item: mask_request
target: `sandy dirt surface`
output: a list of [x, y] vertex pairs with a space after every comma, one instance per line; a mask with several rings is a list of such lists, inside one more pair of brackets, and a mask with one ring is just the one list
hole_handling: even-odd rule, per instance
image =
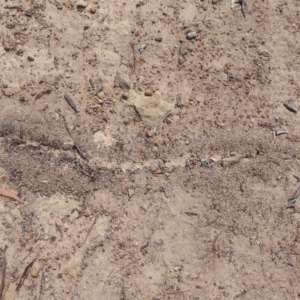
[[300, 69], [299, 20], [299, 0], [247, 1], [247, 6], [225, 0], [142, 0], [112, 1], [2, 0], [0, 7], [1, 40], [0, 50], [0, 192], [9, 191], [20, 197], [25, 204], [0, 196], [0, 297], [6, 300], [43, 299], [173, 300], [188, 299], [298, 299], [300, 295], [300, 210], [298, 206], [300, 178], [299, 73]]

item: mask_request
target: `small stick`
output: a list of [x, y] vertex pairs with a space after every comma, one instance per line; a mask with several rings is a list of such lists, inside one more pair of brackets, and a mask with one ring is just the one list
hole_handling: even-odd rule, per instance
[[41, 300], [43, 292], [44, 285], [45, 281], [45, 275], [44, 270], [43, 268], [41, 279], [40, 287], [39, 300]]
[[233, 255], [234, 257], [234, 251], [230, 251], [229, 254], [228, 259], [228, 263], [229, 265], [232, 260]]
[[220, 234], [220, 232], [214, 239], [213, 243], [212, 244], [212, 250], [214, 258], [215, 259], [217, 252], [217, 247], [216, 243], [218, 238]]
[[300, 198], [300, 187], [299, 187], [292, 197], [289, 199], [288, 200], [289, 204], [290, 203], [287, 207], [287, 208], [291, 208], [295, 207]]
[[168, 198], [168, 196], [164, 187], [160, 187], [160, 191], [164, 193], [165, 197]]
[[22, 204], [24, 204], [24, 203], [18, 196], [13, 193], [2, 188], [0, 188], [0, 195], [4, 196], [5, 197], [13, 199], [17, 201]]
[[141, 205], [140, 208], [146, 212], [147, 212], [147, 209], [145, 207]]
[[114, 270], [112, 270], [109, 274], [107, 278], [108, 279], [110, 277]]
[[8, 94], [3, 90], [5, 89], [1, 89], [2, 93], [7, 97], [11, 97], [12, 96]]
[[126, 268], [132, 264], [136, 263], [138, 261], [142, 259], [140, 258], [138, 259], [137, 259], [125, 266], [119, 269], [118, 272], [119, 272]]
[[212, 255], [212, 251], [210, 251], [200, 257], [200, 260], [202, 260], [209, 256], [211, 253]]
[[286, 130], [277, 130], [276, 132], [275, 130], [275, 135], [278, 136], [284, 134], [288, 134], [290, 133]]
[[17, 6], [5, 6], [4, 9], [18, 9], [21, 7]]
[[55, 225], [57, 229], [60, 233], [63, 238], [63, 232], [61, 226], [59, 225], [55, 222]]
[[174, 294], [178, 294], [185, 293], [191, 290], [186, 290], [184, 291], [170, 292], [165, 292], [164, 294], [170, 295]]
[[295, 108], [290, 102], [289, 100], [289, 102], [285, 102], [284, 105], [288, 110], [296, 114], [297, 114], [298, 110], [298, 109]]
[[83, 244], [85, 244], [86, 241], [90, 233], [98, 218], [98, 215], [93, 222], [93, 223], [88, 231], [88, 232], [85, 239]]
[[240, 0], [241, 4], [241, 7], [242, 13], [245, 19], [246, 15], [246, 10], [247, 4], [246, 0]]
[[122, 300], [126, 300], [126, 296], [124, 284], [124, 280], [122, 277], [121, 281], [122, 295], [122, 299], [121, 297]]
[[146, 244], [142, 246], [140, 250], [142, 251], [144, 249], [148, 247], [150, 243], [149, 244], [149, 239]]
[[197, 216], [198, 214], [194, 212], [184, 212], [186, 215], [191, 216]]
[[131, 137], [135, 147], [136, 151], [137, 152], [138, 152], [138, 148], [134, 137], [133, 136]]
[[47, 29], [52, 27], [55, 25], [46, 25], [42, 27], [41, 26], [40, 30]]
[[24, 237], [25, 233], [25, 228], [26, 230], [24, 223], [21, 224], [22, 230], [22, 234]]
[[296, 175], [293, 175], [294, 178], [296, 178], [298, 183], [300, 182], [300, 177]]
[[80, 148], [75, 141], [75, 140], [72, 135], [70, 129], [68, 128], [66, 120], [64, 115], [62, 114], [57, 110], [56, 111], [62, 118], [64, 122], [65, 127], [73, 142], [76, 149], [78, 153], [83, 159], [87, 160], [87, 158], [86, 158], [84, 153], [83, 152]]
[[135, 49], [133, 42], [131, 42], [130, 45], [132, 49], [133, 55], [133, 71], [135, 71], [136, 65]]
[[180, 94], [179, 93], [176, 97], [176, 106], [178, 107], [182, 107], [183, 106], [182, 99], [182, 95]]
[[217, 222], [218, 219], [214, 219], [216, 220], [213, 220], [207, 223], [205, 226], [206, 227], [210, 226]]
[[24, 270], [24, 271], [20, 279], [19, 283], [16, 288], [17, 293], [18, 292], [22, 286], [29, 273], [30, 270], [34, 263], [36, 259], [36, 257], [32, 262], [28, 264]]
[[23, 258], [23, 262], [24, 261], [30, 256], [32, 252], [31, 251]]
[[93, 90], [95, 90], [95, 86], [93, 81], [92, 78], [89, 78], [89, 82]]
[[51, 56], [51, 50], [50, 41], [50, 37], [48, 37], [48, 55]]
[[79, 108], [77, 107], [74, 101], [69, 95], [65, 93], [64, 96], [65, 99], [68, 103], [74, 110], [76, 113], [80, 112]]
[[1, 264], [0, 264], [2, 268], [2, 275], [0, 287], [0, 299], [2, 299], [2, 296], [5, 284], [6, 269], [7, 265], [6, 254], [7, 246], [5, 246], [3, 253], [3, 258]]
[[74, 290], [74, 294], [79, 296], [77, 285], [75, 285]]
[[35, 97], [33, 104], [35, 104], [36, 100], [37, 100], [44, 96], [44, 95], [48, 95], [51, 94], [52, 90], [46, 90], [44, 91], [43, 91], [37, 94]]

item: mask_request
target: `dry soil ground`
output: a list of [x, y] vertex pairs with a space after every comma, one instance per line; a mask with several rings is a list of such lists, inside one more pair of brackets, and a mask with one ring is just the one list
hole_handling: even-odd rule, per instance
[[[4, 282], [2, 299], [127, 299], [295, 299], [299, 298], [300, 218], [298, 204], [287, 209], [288, 201], [298, 189], [300, 172], [300, 136], [299, 115], [283, 106], [287, 102], [298, 110], [300, 90], [299, 0], [248, 0], [244, 18], [238, 2], [233, 8], [228, 0], [142, 0], [115, 1], [2, 0], [0, 6], [1, 37], [0, 56], [0, 174], [1, 188], [14, 192], [23, 200], [24, 205], [1, 196], [0, 203], [0, 288]], [[73, 99], [76, 106], [75, 111], [64, 98], [65, 93]], [[280, 130], [287, 130], [288, 134], [276, 135]]]

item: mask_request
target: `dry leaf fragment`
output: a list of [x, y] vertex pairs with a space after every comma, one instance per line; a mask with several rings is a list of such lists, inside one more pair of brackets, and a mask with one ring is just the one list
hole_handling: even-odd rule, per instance
[[2, 196], [10, 198], [15, 200], [22, 204], [24, 204], [24, 202], [15, 194], [2, 188], [0, 188], [0, 195], [2, 195]]
[[227, 157], [222, 159], [223, 162], [237, 162], [241, 160], [243, 157], [244, 159], [244, 155], [238, 154], [234, 155], [236, 156]]
[[45, 95], [47, 95], [51, 94], [52, 90], [47, 90], [43, 91], [39, 93], [35, 96], [34, 102], [35, 104], [35, 101], [39, 99]]

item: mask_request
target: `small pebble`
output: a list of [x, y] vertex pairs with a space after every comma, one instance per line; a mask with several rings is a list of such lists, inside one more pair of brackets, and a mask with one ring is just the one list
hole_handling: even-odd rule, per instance
[[4, 42], [3, 44], [4, 48], [5, 51], [9, 51], [10, 49], [10, 44], [8, 42]]
[[129, 95], [126, 91], [125, 93], [122, 94], [122, 99], [127, 100]]
[[146, 90], [144, 94], [146, 95], [144, 96], [148, 96], [151, 97], [153, 94], [151, 90]]
[[146, 134], [148, 138], [151, 138], [153, 135], [153, 131], [149, 130], [149, 132], [148, 130]]
[[28, 61], [30, 61], [31, 62], [35, 60], [34, 57], [30, 56], [27, 57]]
[[183, 105], [182, 99], [182, 95], [180, 94], [179, 93], [176, 97], [176, 106], [178, 107], [182, 107]]
[[30, 9], [26, 11], [25, 11], [24, 15], [28, 17], [32, 17], [33, 13], [34, 12]]
[[143, 53], [146, 48], [146, 44], [142, 44], [139, 48], [139, 52], [142, 53]]
[[159, 37], [155, 37], [155, 41], [160, 43], [161, 41], [162, 43], [163, 38], [158, 36]]
[[21, 48], [19, 48], [16, 52], [17, 55], [22, 56], [23, 54], [23, 49]]
[[241, 191], [244, 192], [246, 189], [246, 184], [245, 183], [241, 183], [240, 186]]
[[193, 31], [194, 32], [191, 32], [187, 33], [186, 38], [189, 40], [191, 40], [197, 37], [197, 33]]
[[38, 270], [34, 267], [33, 267], [30, 272], [32, 277], [35, 278], [37, 278], [39, 275], [39, 270]]
[[60, 273], [56, 276], [59, 278], [63, 278], [63, 275], [64, 274]]
[[128, 196], [131, 198], [134, 194], [135, 193], [134, 190], [130, 189], [128, 191]]

